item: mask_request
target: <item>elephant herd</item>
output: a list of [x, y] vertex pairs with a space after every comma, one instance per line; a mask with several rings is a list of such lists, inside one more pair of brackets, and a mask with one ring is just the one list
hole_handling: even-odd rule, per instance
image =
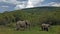
[[[28, 20], [20, 20], [16, 22], [16, 30], [20, 30], [18, 29], [22, 30], [26, 30], [24, 29], [28, 28], [30, 29], [31, 24], [30, 23]], [[48, 29], [50, 25], [51, 24], [42, 23], [41, 26], [41, 30], [44, 31], [48, 31]]]

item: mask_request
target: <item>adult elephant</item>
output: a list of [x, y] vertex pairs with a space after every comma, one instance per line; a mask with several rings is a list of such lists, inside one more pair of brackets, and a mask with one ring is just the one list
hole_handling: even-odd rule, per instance
[[41, 29], [44, 31], [48, 31], [48, 29], [50, 25], [50, 24], [43, 23], [41, 26]]
[[24, 30], [29, 27], [30, 27], [30, 22], [29, 24], [28, 20], [19, 20], [18, 22], [17, 20], [16, 26], [16, 30], [18, 30], [22, 28]]

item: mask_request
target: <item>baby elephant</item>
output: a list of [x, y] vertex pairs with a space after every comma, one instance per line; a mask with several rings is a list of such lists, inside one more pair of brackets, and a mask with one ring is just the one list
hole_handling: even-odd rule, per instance
[[44, 24], [41, 25], [41, 29], [45, 31], [48, 31], [49, 26], [51, 25], [49, 24], [42, 23]]
[[18, 30], [22, 28], [23, 30], [27, 28], [27, 27], [31, 25], [27, 22], [29, 21], [21, 20], [19, 21], [17, 21], [16, 26], [16, 30]]

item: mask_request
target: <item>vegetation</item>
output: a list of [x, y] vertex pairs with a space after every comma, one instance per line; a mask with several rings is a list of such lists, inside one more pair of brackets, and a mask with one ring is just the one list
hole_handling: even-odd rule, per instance
[[[36, 8], [31, 8], [19, 10], [12, 11], [8, 12], [10, 11], [6, 11], [2, 13], [0, 13], [0, 34], [60, 34], [60, 7], [34, 7]], [[19, 19], [29, 20], [31, 24], [31, 26], [32, 26], [30, 30], [27, 29], [26, 31], [15, 31], [15, 26], [16, 28], [15, 24], [16, 26], [16, 21], [21, 20]], [[50, 27], [48, 32], [46, 31], [39, 31], [42, 29], [39, 28], [40, 24], [44, 22], [48, 23], [48, 21], [52, 22], [52, 26]], [[33, 27], [34, 26], [36, 27]]]
[[53, 26], [51, 27], [50, 27], [48, 32], [46, 31], [40, 31], [42, 30], [38, 28], [40, 27], [32, 27], [30, 30], [20, 31], [21, 30], [17, 31], [13, 29], [15, 28], [10, 28], [4, 27], [0, 27], [0, 34], [60, 34], [60, 26]]
[[12, 11], [8, 12], [10, 11], [5, 11], [4, 13], [0, 13], [0, 25], [9, 26], [9, 27], [13, 26], [13, 28], [17, 20], [22, 19], [27, 20], [31, 21], [30, 22], [33, 26], [41, 24], [43, 22], [51, 21], [53, 25], [60, 25], [60, 7], [34, 7], [36, 8], [31, 8], [19, 10]]

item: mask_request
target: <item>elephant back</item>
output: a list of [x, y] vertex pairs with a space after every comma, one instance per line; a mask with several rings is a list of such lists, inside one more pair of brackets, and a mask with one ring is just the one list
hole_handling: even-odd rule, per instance
[[19, 21], [18, 20], [17, 25], [21, 25], [21, 26], [25, 25], [25, 21]]
[[42, 27], [46, 28], [49, 27], [49, 24], [44, 24], [46, 23], [42, 24]]

